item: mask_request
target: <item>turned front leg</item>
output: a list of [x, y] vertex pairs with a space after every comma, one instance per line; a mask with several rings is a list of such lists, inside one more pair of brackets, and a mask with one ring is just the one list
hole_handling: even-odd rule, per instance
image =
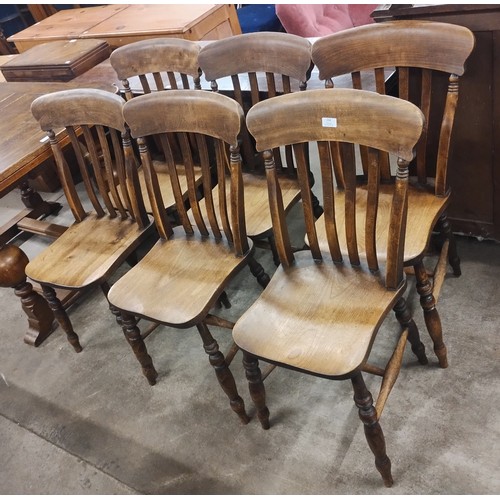
[[405, 299], [401, 297], [393, 308], [397, 319], [403, 328], [408, 328], [408, 341], [410, 342], [412, 351], [417, 357], [420, 364], [424, 365], [428, 363], [428, 360], [425, 351], [425, 345], [421, 342], [418, 329], [407, 306]]
[[443, 341], [441, 321], [436, 306], [436, 302], [432, 290], [432, 285], [429, 279], [423, 263], [420, 262], [414, 266], [417, 287], [417, 291], [420, 296], [420, 303], [424, 313], [424, 317], [427, 329], [434, 345], [434, 351], [438, 359], [440, 368], [445, 368], [448, 366], [447, 355], [447, 350]]
[[158, 375], [151, 358], [147, 351], [144, 341], [141, 336], [139, 328], [137, 326], [137, 318], [131, 314], [123, 312], [121, 314], [117, 314], [117, 309], [113, 307], [111, 310], [116, 317], [118, 324], [121, 324], [125, 336], [142, 368], [142, 371], [151, 386], [155, 385]]
[[54, 289], [47, 285], [42, 285], [42, 291], [44, 296], [53, 312], [56, 319], [65, 332], [69, 342], [77, 353], [82, 351], [78, 336], [74, 331], [73, 327], [68, 315], [57, 296]]
[[210, 363], [214, 368], [219, 384], [229, 399], [231, 408], [239, 417], [244, 424], [248, 423], [249, 419], [246, 413], [243, 399], [239, 396], [234, 378], [225, 360], [224, 356], [220, 351], [217, 343], [211, 334], [206, 324], [202, 322], [196, 325], [203, 342], [204, 350], [208, 354]]
[[249, 353], [244, 351], [243, 354], [243, 365], [245, 369], [246, 376], [248, 383], [251, 398], [257, 410], [257, 415], [263, 429], [266, 430], [270, 428], [269, 415], [269, 410], [266, 405], [266, 400], [265, 387], [262, 380], [261, 372], [257, 358]]
[[394, 484], [391, 472], [391, 463], [386, 453], [385, 439], [380, 425], [378, 421], [376, 409], [373, 405], [373, 399], [365, 384], [361, 372], [351, 378], [354, 391], [354, 401], [359, 411], [359, 416], [364, 425], [365, 435], [369, 446], [375, 457], [375, 465], [382, 477], [386, 487], [390, 487]]

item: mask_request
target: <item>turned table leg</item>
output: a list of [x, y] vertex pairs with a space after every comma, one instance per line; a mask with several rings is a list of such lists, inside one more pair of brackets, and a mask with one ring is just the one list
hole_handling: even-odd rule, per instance
[[24, 342], [35, 347], [39, 346], [55, 329], [54, 317], [53, 313], [45, 299], [34, 290], [31, 284], [27, 280], [25, 273], [25, 268], [29, 261], [25, 253], [19, 248], [13, 245], [6, 245], [0, 249], [0, 287], [7, 288], [14, 288], [15, 295], [20, 298], [23, 311], [24, 311], [28, 318], [28, 329], [24, 338]]

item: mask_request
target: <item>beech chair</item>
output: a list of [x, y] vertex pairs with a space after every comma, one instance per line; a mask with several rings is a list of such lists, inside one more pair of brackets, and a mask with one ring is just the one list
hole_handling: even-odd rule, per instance
[[[200, 80], [201, 72], [199, 68], [198, 57], [200, 48], [197, 43], [189, 40], [173, 38], [160, 38], [138, 41], [118, 48], [110, 55], [110, 62], [122, 84], [124, 96], [127, 101], [139, 94], [146, 94], [158, 91], [184, 89], [201, 89]], [[157, 172], [163, 199], [167, 208], [171, 212], [175, 202], [166, 164], [160, 154], [154, 160], [154, 165]], [[174, 155], [178, 162], [179, 179], [184, 196], [187, 201], [187, 182], [183, 166], [180, 161], [181, 155], [177, 141], [172, 139], [171, 143], [174, 148]], [[139, 177], [147, 211], [151, 212], [143, 170], [139, 167]], [[155, 137], [151, 145], [157, 144], [157, 149], [162, 150]], [[193, 142], [192, 147], [195, 153], [195, 146]], [[129, 79], [133, 82], [132, 88]]]
[[[222, 389], [229, 397], [231, 407], [245, 424], [248, 420], [242, 400], [237, 392], [235, 382], [224, 357], [209, 330], [208, 324], [232, 329], [233, 323], [210, 313], [230, 279], [246, 265], [264, 270], [254, 259], [252, 242], [246, 237], [243, 198], [243, 187], [238, 140], [244, 118], [242, 109], [233, 99], [217, 94], [192, 90], [177, 90], [139, 96], [127, 102], [124, 107], [124, 118], [130, 127], [132, 137], [137, 139], [156, 225], [160, 239], [139, 263], [111, 287], [108, 298], [119, 313], [118, 319], [150, 385], [156, 384], [157, 374], [137, 326], [137, 317], [145, 318], [173, 328], [185, 329], [196, 326]], [[168, 165], [181, 225], [173, 228], [166, 215], [165, 206], [147, 143], [147, 138], [156, 134], [160, 139]], [[169, 140], [171, 133], [179, 133], [188, 184], [189, 202], [194, 219], [193, 223], [185, 208]], [[188, 133], [195, 136], [201, 162], [203, 198], [199, 200], [195, 184], [193, 163]], [[217, 189], [212, 193], [212, 171], [209, 160], [209, 147], [215, 147]], [[132, 155], [132, 147], [128, 145], [125, 154]], [[225, 148], [230, 145], [230, 162]], [[231, 181], [226, 185], [228, 175]]]
[[[43, 294], [76, 352], [80, 352], [82, 348], [68, 316], [53, 288], [72, 290], [83, 290], [99, 284], [106, 296], [109, 288], [107, 281], [113, 273], [127, 258], [132, 257], [139, 244], [152, 234], [154, 228], [153, 221], [146, 214], [138, 186], [136, 169], [125, 165], [122, 140], [129, 143], [130, 138], [122, 116], [123, 101], [118, 95], [95, 89], [75, 89], [57, 92], [39, 97], [32, 103], [31, 110], [43, 130], [48, 134], [64, 193], [75, 220], [53, 243], [31, 261], [26, 268], [26, 274], [32, 280], [41, 284]], [[87, 197], [79, 195], [75, 182], [77, 176], [82, 179]], [[64, 127], [68, 136], [58, 141], [55, 132]], [[72, 169], [66, 155], [72, 152], [77, 164]], [[69, 138], [69, 146], [62, 149], [60, 142]]]
[[[205, 77], [215, 92], [226, 92], [236, 99], [246, 113], [253, 105], [266, 98], [306, 89], [312, 67], [310, 42], [302, 37], [285, 33], [262, 32], [238, 35], [212, 42], [201, 49], [199, 56], [200, 67]], [[267, 241], [274, 255], [275, 264], [279, 263], [272, 235], [272, 226], [267, 199], [267, 188], [261, 156], [257, 154], [252, 140], [245, 128], [242, 132], [242, 155], [244, 164], [245, 210], [247, 233], [257, 244]], [[300, 191], [297, 179], [292, 150], [287, 147], [283, 159], [280, 151], [275, 151], [276, 161], [282, 181], [282, 188], [285, 210], [289, 211], [300, 198]], [[315, 213], [318, 217], [323, 212], [318, 199], [312, 194], [315, 205]]]
[[[428, 362], [422, 344], [403, 295], [406, 287], [403, 255], [407, 209], [408, 165], [413, 156], [413, 148], [423, 131], [424, 121], [421, 111], [409, 102], [371, 92], [348, 89], [320, 90], [277, 97], [255, 105], [247, 115], [247, 127], [256, 140], [257, 150], [264, 153], [271, 211], [277, 247], [281, 263], [266, 289], [236, 323], [233, 332], [234, 341], [241, 348], [250, 391], [262, 428], [269, 429], [269, 415], [258, 360], [333, 380], [351, 379], [354, 390], [354, 399], [364, 426], [366, 437], [386, 486], [392, 485], [391, 466], [379, 420], [388, 395], [398, 375], [406, 342], [408, 339], [421, 364]], [[302, 203], [310, 249], [292, 253], [286, 220], [280, 182], [272, 150], [285, 145], [293, 145], [302, 195]], [[365, 245], [356, 239], [357, 200], [355, 194], [356, 173], [353, 163], [340, 165], [330, 153], [330, 143], [334, 142], [362, 144], [368, 148], [368, 200], [366, 204]], [[384, 239], [376, 238], [379, 227], [375, 225], [380, 207], [377, 203], [381, 165], [379, 149], [399, 156], [397, 177], [393, 196], [389, 199], [390, 215]], [[317, 234], [320, 223], [314, 219], [305, 151], [308, 142], [317, 142], [325, 211], [321, 223], [325, 225], [329, 244], [326, 250], [320, 248]], [[368, 357], [380, 326], [392, 308], [403, 328], [395, 350], [384, 369], [368, 363]], [[376, 407], [363, 380], [362, 370], [383, 377]], [[337, 211], [333, 169], [342, 170], [346, 187], [342, 214]], [[341, 247], [340, 235], [346, 233], [349, 244], [346, 254]], [[376, 251], [382, 244], [386, 258], [381, 259]]]
[[[319, 78], [324, 80], [327, 88], [333, 87], [332, 77], [351, 73], [354, 89], [363, 88], [362, 73], [370, 71], [374, 74], [377, 93], [385, 94], [384, 68], [396, 68], [399, 88], [399, 97], [419, 105], [429, 125], [431, 114], [439, 119], [440, 130], [424, 130], [418, 145], [408, 192], [408, 220], [404, 258], [405, 266], [412, 266], [416, 279], [416, 286], [426, 323], [440, 367], [446, 368], [448, 364], [446, 347], [443, 341], [442, 327], [436, 304], [446, 272], [447, 259], [457, 277], [461, 275], [460, 262], [455, 241], [446, 213], [451, 191], [447, 183], [448, 158], [450, 141], [458, 98], [459, 78], [464, 72], [464, 64], [474, 46], [474, 36], [468, 28], [452, 24], [424, 21], [393, 21], [358, 27], [319, 39], [313, 44], [312, 57], [319, 70]], [[387, 156], [383, 159], [380, 207], [377, 222], [378, 227], [388, 226], [390, 204], [386, 200], [392, 197], [395, 176]], [[443, 244], [431, 281], [423, 260], [429, 249], [432, 234], [436, 227], [440, 232]], [[366, 174], [367, 168], [366, 149], [360, 148], [363, 174], [358, 176], [357, 205], [362, 212], [367, 202]], [[335, 202], [340, 204], [345, 187], [342, 176], [336, 175], [338, 194]], [[328, 248], [326, 229], [317, 229], [320, 248]], [[336, 148], [335, 154], [342, 156], [344, 161], [354, 161], [353, 152]], [[358, 219], [357, 238], [363, 239], [364, 219], [362, 215]], [[341, 247], [346, 247], [346, 240], [341, 238]]]

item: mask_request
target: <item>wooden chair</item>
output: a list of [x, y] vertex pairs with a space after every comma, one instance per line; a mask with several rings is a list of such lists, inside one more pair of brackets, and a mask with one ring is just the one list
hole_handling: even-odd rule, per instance
[[[386, 400], [400, 369], [405, 344], [408, 338], [422, 365], [427, 362], [423, 346], [403, 296], [406, 284], [403, 268], [403, 253], [407, 208], [408, 164], [413, 156], [412, 149], [422, 132], [424, 121], [421, 111], [411, 103], [371, 92], [348, 89], [315, 90], [278, 97], [258, 104], [248, 112], [247, 127], [256, 140], [257, 150], [264, 153], [274, 231], [281, 264], [261, 295], [236, 323], [233, 332], [234, 341], [243, 351], [245, 368], [250, 390], [262, 428], [269, 429], [269, 417], [258, 359], [328, 379], [350, 379], [354, 389], [354, 399], [365, 428], [366, 437], [386, 486], [392, 485], [391, 469], [379, 420]], [[302, 202], [310, 249], [292, 253], [279, 179], [272, 149], [293, 144], [302, 196]], [[361, 248], [356, 238], [355, 168], [353, 164], [339, 165], [330, 153], [330, 141], [362, 144], [368, 147], [368, 201], [366, 208], [366, 243]], [[399, 155], [397, 178], [390, 205], [390, 216], [384, 242], [385, 259], [379, 259], [376, 221], [380, 207], [377, 203], [381, 165], [379, 150]], [[324, 197], [324, 223], [327, 229], [329, 247], [326, 251], [320, 248], [317, 235], [319, 222], [314, 219], [305, 152], [306, 143], [317, 140]], [[385, 369], [369, 364], [367, 360], [380, 325], [392, 308], [404, 329]], [[341, 169], [346, 185], [343, 210], [345, 217], [334, 210], [336, 193], [332, 169]], [[363, 380], [362, 371], [383, 376], [376, 407]], [[348, 235], [348, 253], [343, 254], [339, 239], [344, 232]]]
[[[110, 62], [123, 86], [125, 99], [128, 101], [140, 92], [146, 94], [157, 91], [176, 89], [201, 89], [198, 56], [200, 48], [196, 42], [174, 38], [159, 38], [140, 41], [125, 45], [114, 50], [110, 57]], [[156, 155], [154, 162], [155, 169], [158, 175], [159, 185], [162, 191], [162, 196], [169, 212], [175, 204], [167, 166], [161, 155]], [[175, 146], [174, 155], [178, 161], [179, 179], [184, 196], [187, 201], [187, 181], [182, 163], [180, 161], [181, 155], [177, 141], [173, 140], [171, 144]], [[143, 170], [139, 167], [139, 178], [147, 210], [150, 214], [152, 209], [149, 203], [149, 199], [146, 195], [146, 185]], [[162, 149], [154, 137], [151, 146], [157, 145], [157, 150]], [[129, 79], [133, 81], [133, 87], [131, 88]], [[193, 143], [193, 153], [195, 148]]]
[[[384, 68], [396, 67], [397, 71], [400, 98], [410, 100], [420, 106], [428, 124], [430, 115], [442, 117], [440, 130], [425, 130], [419, 142], [408, 193], [409, 205], [405, 252], [405, 266], [413, 266], [425, 320], [440, 366], [444, 368], [448, 365], [446, 348], [443, 341], [441, 321], [436, 306], [448, 259], [456, 276], [461, 274], [460, 263], [453, 234], [446, 216], [446, 209], [450, 200], [450, 190], [447, 184], [448, 159], [450, 140], [458, 97], [459, 77], [464, 71], [464, 63], [474, 47], [474, 36], [467, 28], [451, 24], [422, 21], [396, 21], [354, 28], [318, 40], [313, 44], [312, 57], [319, 70], [319, 78], [326, 80], [326, 88], [333, 87], [332, 77], [352, 73], [353, 88], [362, 89], [361, 71], [374, 71], [377, 92], [385, 94]], [[392, 196], [394, 176], [386, 156], [382, 169], [381, 207], [386, 206], [387, 210], [379, 210], [377, 226], [388, 226], [390, 204], [384, 201]], [[437, 224], [444, 242], [435, 270], [432, 284], [422, 261], [428, 250], [432, 233]], [[359, 210], [363, 210], [366, 203], [366, 176], [360, 174], [357, 194]], [[328, 248], [326, 231], [320, 228], [318, 235], [320, 249]], [[366, 175], [367, 158], [365, 150], [361, 149], [362, 169]], [[346, 190], [341, 176], [336, 177], [339, 193]], [[364, 219], [360, 216], [357, 236], [362, 239]], [[341, 151], [337, 149], [336, 154], [344, 154], [344, 161], [348, 161], [346, 154], [352, 159], [352, 151]], [[345, 238], [340, 244], [345, 247]]]
[[[32, 280], [41, 284], [43, 293], [75, 351], [79, 352], [83, 349], [68, 317], [53, 287], [71, 290], [83, 290], [99, 284], [106, 295], [109, 288], [106, 281], [112, 274], [152, 232], [154, 226], [145, 211], [141, 196], [137, 189], [137, 170], [125, 166], [122, 143], [130, 140], [122, 115], [123, 99], [111, 93], [94, 89], [73, 89], [41, 96], [32, 103], [31, 109], [34, 116], [40, 123], [42, 130], [47, 131], [65, 195], [75, 220], [52, 244], [27, 265], [26, 274]], [[78, 166], [74, 175], [65, 156], [70, 149], [75, 156]], [[73, 177], [81, 176], [88, 200], [80, 196]], [[68, 139], [57, 140], [55, 131], [65, 127]], [[70, 144], [63, 150], [61, 145], [63, 141]]]
[[[246, 238], [243, 199], [243, 189], [240, 157], [237, 141], [243, 121], [243, 112], [235, 101], [221, 95], [193, 90], [179, 90], [138, 96], [124, 105], [124, 116], [131, 129], [132, 137], [137, 138], [146, 178], [148, 191], [160, 240], [134, 268], [113, 285], [109, 293], [109, 301], [120, 311], [123, 330], [141, 365], [144, 374], [151, 385], [156, 384], [157, 374], [136, 324], [138, 316], [175, 328], [183, 329], [196, 326], [221, 386], [230, 399], [231, 406], [244, 423], [248, 421], [242, 400], [237, 393], [233, 377], [223, 356], [209, 330], [208, 325], [232, 328], [232, 323], [209, 313], [231, 278], [246, 265], [262, 268], [253, 258], [252, 242]], [[167, 159], [176, 205], [182, 224], [174, 228], [169, 222], [146, 139], [152, 135], [159, 135]], [[181, 144], [188, 183], [189, 202], [194, 218], [192, 223], [185, 208], [169, 140], [170, 134], [182, 131]], [[195, 183], [191, 149], [189, 145], [188, 134], [195, 135], [201, 162], [202, 182], [204, 198], [199, 201]], [[215, 143], [217, 190], [212, 194], [212, 171], [209, 160], [209, 147]], [[229, 164], [226, 153], [226, 143], [231, 147]], [[229, 190], [224, 181], [230, 175]], [[127, 154], [132, 155], [131, 147], [127, 146]]]
[[[301, 37], [285, 33], [262, 32], [234, 36], [213, 42], [202, 48], [199, 55], [199, 62], [202, 72], [214, 91], [220, 91], [218, 82], [224, 80], [224, 89], [232, 86], [233, 90], [227, 93], [236, 99], [246, 113], [254, 105], [263, 99], [292, 91], [305, 90], [312, 66], [311, 59], [311, 45], [309, 41]], [[244, 164], [245, 210], [247, 233], [257, 243], [267, 239], [274, 254], [276, 264], [279, 263], [272, 235], [272, 227], [267, 198], [267, 187], [263, 170], [262, 158], [257, 154], [252, 140], [247, 131], [242, 130], [242, 155]], [[283, 160], [280, 151], [274, 151], [280, 175], [283, 177], [282, 186], [286, 212], [301, 198], [291, 148], [286, 148]], [[321, 215], [322, 210], [317, 199], [313, 194], [316, 216]]]

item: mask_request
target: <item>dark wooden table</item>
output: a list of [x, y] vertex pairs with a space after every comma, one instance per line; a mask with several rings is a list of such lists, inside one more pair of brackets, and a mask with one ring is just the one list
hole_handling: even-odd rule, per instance
[[[454, 232], [500, 241], [500, 102], [499, 96], [500, 56], [500, 5], [489, 4], [485, 5], [466, 4], [462, 5], [395, 5], [387, 4], [376, 9], [372, 15], [376, 21], [381, 22], [388, 20], [409, 19], [429, 20], [456, 24], [468, 27], [473, 32], [476, 39], [476, 45], [466, 64], [466, 71], [460, 82], [460, 92], [451, 144], [448, 173], [452, 194], [448, 214]], [[435, 85], [442, 85], [438, 80]]]

